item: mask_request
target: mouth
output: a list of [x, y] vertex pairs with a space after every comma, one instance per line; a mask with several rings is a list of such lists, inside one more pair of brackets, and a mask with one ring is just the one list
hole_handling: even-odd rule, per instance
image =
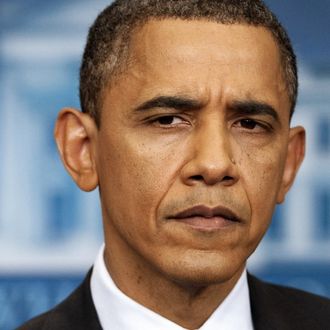
[[220, 230], [239, 223], [243, 223], [242, 219], [229, 209], [221, 206], [218, 206], [213, 208], [203, 205], [199, 205], [184, 210], [177, 213], [167, 218], [169, 220], [173, 220], [191, 227], [194, 229], [202, 231], [211, 231]]

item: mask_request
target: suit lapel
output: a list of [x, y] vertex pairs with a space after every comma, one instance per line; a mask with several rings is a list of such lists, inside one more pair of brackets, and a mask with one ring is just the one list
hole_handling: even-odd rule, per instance
[[252, 316], [255, 330], [296, 330], [294, 329], [304, 330], [319, 329], [318, 321], [304, 309], [300, 303], [304, 300], [302, 296], [298, 300], [293, 298], [295, 290], [265, 283], [248, 274], [248, 278]]
[[53, 310], [52, 311], [48, 318], [49, 321], [45, 323], [43, 329], [46, 330], [77, 330], [85, 329], [92, 330], [102, 330], [93, 302], [91, 294], [90, 286], [91, 270], [90, 270], [81, 285], [64, 301]]

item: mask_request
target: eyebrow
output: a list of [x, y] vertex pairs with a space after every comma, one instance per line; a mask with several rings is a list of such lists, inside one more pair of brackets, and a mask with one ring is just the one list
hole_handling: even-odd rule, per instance
[[234, 102], [230, 104], [229, 109], [233, 112], [240, 114], [247, 115], [268, 115], [272, 117], [277, 121], [279, 122], [279, 118], [278, 114], [274, 108], [270, 105], [267, 103], [262, 102], [258, 101], [248, 100], [246, 101], [234, 101]]
[[145, 102], [138, 106], [135, 110], [139, 112], [140, 111], [144, 111], [149, 110], [155, 108], [170, 108], [178, 110], [197, 110], [203, 107], [202, 103], [196, 100], [183, 96], [157, 96]]
[[[196, 100], [189, 97], [183, 96], [158, 96], [146, 101], [140, 105], [135, 108], [135, 111], [140, 112], [146, 111], [155, 108], [170, 108], [178, 110], [197, 110], [201, 109], [205, 105], [201, 102]], [[231, 103], [228, 109], [233, 112], [244, 115], [267, 115], [271, 116], [275, 120], [279, 122], [279, 117], [277, 112], [272, 106], [267, 103], [259, 101], [251, 100], [239, 100]]]

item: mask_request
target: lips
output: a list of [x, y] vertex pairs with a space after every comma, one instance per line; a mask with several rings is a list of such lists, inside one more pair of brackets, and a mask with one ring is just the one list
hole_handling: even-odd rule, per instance
[[168, 219], [174, 220], [183, 223], [192, 227], [196, 229], [209, 231], [212, 230], [216, 230], [238, 223], [243, 222], [234, 212], [227, 208], [219, 206], [212, 208], [202, 205], [198, 205], [181, 211], [170, 217]]

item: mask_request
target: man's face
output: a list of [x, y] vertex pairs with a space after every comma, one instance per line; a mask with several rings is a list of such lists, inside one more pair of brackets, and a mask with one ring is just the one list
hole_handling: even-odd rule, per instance
[[283, 199], [285, 192], [283, 177], [285, 172], [289, 135], [289, 102], [282, 74], [278, 49], [270, 33], [265, 29], [242, 25], [225, 25], [203, 21], [162, 20], [149, 22], [134, 35], [130, 48], [129, 66], [104, 93], [100, 130], [97, 137], [96, 158], [104, 220], [107, 250], [123, 257], [127, 256], [142, 268], [146, 267], [172, 280], [185, 283], [209, 283], [225, 281], [243, 268], [246, 260], [256, 247], [268, 227], [275, 204]]

